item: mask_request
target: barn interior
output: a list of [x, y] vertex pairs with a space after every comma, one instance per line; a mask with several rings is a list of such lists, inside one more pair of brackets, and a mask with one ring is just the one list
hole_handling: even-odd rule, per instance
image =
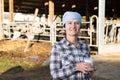
[[[45, 17], [48, 18], [48, 16], [51, 12], [55, 15], [59, 16], [60, 15], [64, 15], [62, 14], [66, 11], [75, 11], [79, 12], [82, 16], [85, 16], [85, 21], [86, 21], [90, 21], [90, 17], [94, 15], [96, 15], [95, 18], [99, 16], [98, 11], [99, 13], [99, 0], [3, 0], [4, 2], [4, 12], [10, 12], [12, 10], [13, 13], [31, 14], [34, 14], [36, 8], [39, 9], [38, 15], [37, 16], [41, 17], [44, 13], [45, 15]], [[116, 36], [117, 37], [119, 38], [119, 36], [118, 34], [120, 34], [119, 28], [119, 24], [114, 28], [109, 29], [111, 28], [107, 26], [109, 26], [113, 25], [112, 26], [116, 25], [116, 23], [112, 23], [114, 22], [114, 20], [119, 20], [120, 14], [119, 16], [120, 12], [120, 8], [119, 6], [120, 2], [116, 0], [106, 0], [105, 3], [105, 15], [107, 22], [107, 25], [105, 21], [105, 25], [107, 28], [106, 28], [107, 30], [105, 32], [105, 44], [110, 43], [110, 44], [113, 43], [119, 42], [120, 40], [120, 38], [119, 41], [118, 42]], [[93, 41], [93, 37], [95, 36], [92, 36], [92, 41], [91, 43], [92, 45], [93, 46], [97, 44], [97, 42]], [[54, 4], [54, 6], [49, 6], [49, 2], [53, 2]], [[10, 6], [12, 4], [13, 9], [14, 10], [10, 9]], [[111, 33], [115, 35], [110, 35], [109, 36], [110, 32], [114, 32], [113, 33]], [[85, 27], [88, 23], [86, 22], [85, 25]], [[90, 38], [90, 35], [89, 37], [87, 36], [86, 38]], [[92, 43], [93, 42], [95, 42], [95, 44], [93, 44]], [[111, 21], [107, 21], [109, 20], [112, 20], [112, 22]], [[54, 10], [54, 14], [52, 11]], [[94, 25], [97, 25], [97, 21], [96, 24]], [[111, 29], [114, 29], [114, 31], [112, 30]], [[52, 8], [53, 10], [51, 10]], [[97, 20], [96, 18], [95, 20]], [[91, 24], [93, 24], [92, 22]], [[61, 16], [60, 17], [61, 19]], [[90, 27], [90, 24], [89, 25]], [[90, 43], [90, 40], [89, 41]]]
[[[48, 9], [49, 11], [48, 1], [53, 1], [54, 3], [54, 13], [57, 15], [61, 15], [66, 11], [70, 10], [71, 11], [76, 11], [82, 13], [80, 14], [84, 16], [89, 15], [89, 16], [94, 15], [98, 15], [98, 6], [99, 0], [14, 0], [14, 12], [29, 13], [27, 14], [32, 13], [34, 13], [34, 11], [37, 7], [39, 9], [39, 13], [37, 14], [49, 14], [48, 11], [49, 13]], [[105, 5], [105, 16], [109, 18], [112, 17], [116, 18], [119, 17], [120, 17], [120, 8], [119, 4], [120, 6], [120, 1], [118, 0], [106, 0]], [[9, 1], [11, 0], [4, 0], [4, 8], [5, 12], [9, 12]]]

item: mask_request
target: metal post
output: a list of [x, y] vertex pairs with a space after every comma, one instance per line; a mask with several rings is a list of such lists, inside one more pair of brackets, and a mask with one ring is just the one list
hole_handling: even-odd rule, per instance
[[98, 28], [99, 31], [98, 34], [99, 32], [98, 36], [99, 34], [98, 38], [99, 36], [98, 43], [98, 54], [99, 54], [103, 53], [104, 45], [104, 25], [105, 11], [105, 0], [99, 0], [99, 27], [98, 25], [99, 30]]

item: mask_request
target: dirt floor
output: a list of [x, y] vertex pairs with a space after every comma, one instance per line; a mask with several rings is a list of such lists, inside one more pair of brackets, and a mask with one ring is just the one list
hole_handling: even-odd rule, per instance
[[93, 56], [95, 60], [95, 64], [97, 68], [97, 69], [93, 76], [99, 78], [103, 78], [103, 80], [105, 79], [110, 80], [120, 80], [119, 77], [120, 79], [120, 53], [112, 53], [114, 54], [109, 53], [111, 54], [107, 53], [106, 54], [96, 55]]
[[[0, 57], [4, 57], [7, 56], [7, 57], [15, 60], [28, 61], [28, 60], [37, 64], [39, 66], [37, 66], [33, 69], [25, 71], [11, 73], [1, 70], [0, 71], [1, 75], [0, 76], [0, 80], [51, 80], [51, 78], [49, 70], [49, 66], [41, 66], [45, 61], [49, 59], [50, 51], [52, 47], [51, 43], [47, 42], [31, 42], [31, 44], [30, 44], [27, 52], [24, 52], [25, 47], [27, 42], [22, 40], [23, 41], [17, 40], [11, 40], [13, 41], [7, 40], [4, 40], [0, 41]], [[107, 53], [109, 54], [93, 55], [92, 56], [95, 60], [95, 64], [97, 69], [96, 72], [93, 73], [93, 80], [119, 80], [120, 72], [120, 53], [115, 53], [111, 54]], [[39, 57], [38, 59], [34, 59], [35, 57]], [[32, 56], [32, 59], [29, 59], [30, 56]], [[16, 66], [20, 68], [22, 67], [18, 66]]]

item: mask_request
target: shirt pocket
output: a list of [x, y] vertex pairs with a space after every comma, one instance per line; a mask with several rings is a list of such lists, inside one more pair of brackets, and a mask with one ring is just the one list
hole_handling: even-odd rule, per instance
[[61, 60], [62, 58], [62, 65], [66, 66], [67, 65], [75, 63], [75, 58], [74, 54], [70, 53], [65, 53], [67, 54], [63, 54]]

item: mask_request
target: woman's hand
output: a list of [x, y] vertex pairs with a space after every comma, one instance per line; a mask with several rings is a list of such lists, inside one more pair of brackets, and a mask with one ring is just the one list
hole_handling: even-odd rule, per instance
[[[77, 70], [83, 72], [85, 74], [87, 74], [91, 72], [91, 71], [95, 71], [94, 70], [93, 66], [89, 63], [87, 62], [78, 62], [76, 65]], [[93, 70], [92, 70], [92, 69], [93, 69]]]

